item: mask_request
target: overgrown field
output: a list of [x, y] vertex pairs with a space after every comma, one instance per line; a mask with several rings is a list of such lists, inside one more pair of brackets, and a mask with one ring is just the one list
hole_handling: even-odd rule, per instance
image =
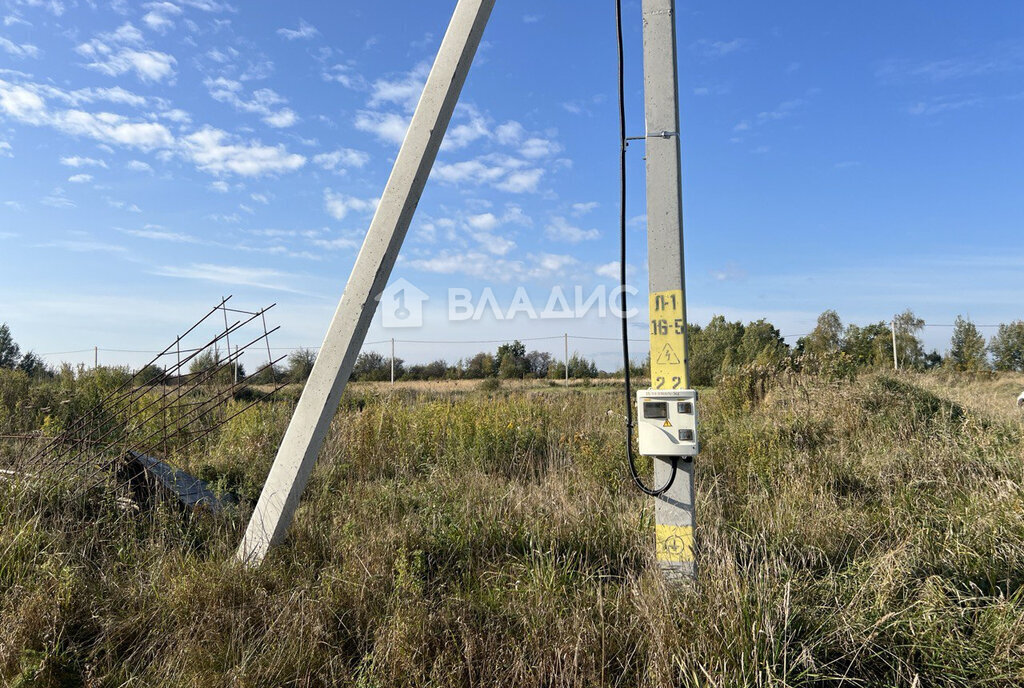
[[1012, 403], [1024, 377], [875, 376], [842, 381], [802, 375], [764, 382], [736, 375], [704, 396], [703, 453], [697, 462], [699, 579], [693, 586], [665, 587], [653, 558], [652, 506], [629, 485], [622, 457], [621, 392], [613, 387], [396, 390], [355, 386], [342, 406], [288, 542], [258, 571], [232, 564], [234, 550], [290, 414], [290, 403], [268, 404], [232, 422], [212, 446], [176, 462], [244, 498], [237, 514], [185, 518], [171, 509], [130, 516], [100, 494], [84, 500], [20, 483], [0, 483], [0, 680], [10, 686], [833, 686], [1024, 686], [1024, 417]]

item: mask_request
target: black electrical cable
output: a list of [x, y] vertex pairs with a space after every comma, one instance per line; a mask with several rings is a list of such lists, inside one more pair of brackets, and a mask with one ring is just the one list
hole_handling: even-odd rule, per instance
[[678, 470], [678, 457], [671, 457], [671, 476], [661, 488], [650, 488], [645, 485], [637, 469], [632, 447], [634, 423], [630, 365], [626, 294], [627, 280], [627, 218], [626, 211], [627, 189], [627, 151], [629, 143], [626, 132], [624, 57], [624, 49], [621, 0], [615, 0], [618, 55], [618, 94], [620, 137], [620, 290], [622, 338], [625, 386], [626, 430], [625, 445], [627, 462], [632, 480], [638, 489], [645, 494], [654, 497], [660, 496], [669, 490], [673, 484]]

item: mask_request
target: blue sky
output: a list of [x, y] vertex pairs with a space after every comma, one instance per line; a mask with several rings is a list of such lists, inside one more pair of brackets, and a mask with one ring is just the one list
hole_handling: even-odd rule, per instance
[[[276, 347], [317, 346], [337, 303], [454, 1], [303, 2], [0, 0], [0, 313], [24, 347], [43, 353], [91, 349], [157, 350], [226, 293], [251, 306], [278, 302]], [[768, 317], [795, 341], [825, 308], [836, 308], [847, 323], [885, 320], [908, 306], [935, 326], [967, 313], [982, 326], [1022, 317], [1024, 181], [1024, 5], [1008, 2], [679, 3], [679, 29], [687, 263], [691, 320], [705, 323], [715, 312], [746, 320]], [[540, 311], [553, 287], [610, 288], [617, 255], [617, 165], [614, 22], [611, 0], [500, 1], [395, 273], [428, 294], [423, 328], [394, 331], [375, 321], [368, 340], [466, 341], [561, 335], [615, 337], [617, 322], [594, 313], [577, 320], [495, 319], [448, 323], [447, 289], [491, 290], [505, 309], [521, 285]], [[646, 287], [642, 147], [633, 146], [629, 206], [632, 280]], [[643, 134], [639, 2], [626, 2], [630, 134]], [[399, 349], [406, 360], [457, 359], [489, 344], [407, 344]], [[616, 343], [578, 338], [571, 347], [614, 367]], [[946, 348], [949, 328], [931, 327], [924, 332], [928, 347]], [[107, 363], [139, 363], [145, 356], [109, 352]], [[50, 362], [92, 360], [84, 353], [51, 355]], [[642, 312], [634, 327], [639, 339], [645, 335]], [[560, 351], [554, 340], [536, 346]]]

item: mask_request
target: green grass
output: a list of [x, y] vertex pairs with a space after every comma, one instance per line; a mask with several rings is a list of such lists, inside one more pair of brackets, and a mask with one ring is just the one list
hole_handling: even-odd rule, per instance
[[233, 421], [210, 448], [175, 461], [243, 497], [243, 507], [224, 518], [184, 517], [169, 508], [138, 515], [125, 514], [100, 491], [83, 500], [37, 486], [0, 484], [0, 681], [15, 686], [841, 686], [1014, 686], [1024, 682], [1024, 426], [1010, 395], [1003, 410], [996, 400], [1021, 380], [873, 376], [842, 382], [804, 376], [739, 384], [705, 395], [702, 456], [697, 460], [699, 579], [693, 586], [665, 587], [653, 558], [652, 506], [628, 484], [621, 449], [621, 395], [609, 386], [567, 391], [542, 385], [469, 392], [352, 390], [336, 420], [287, 542], [255, 572], [233, 566], [233, 552], [289, 417], [290, 404], [265, 405]]

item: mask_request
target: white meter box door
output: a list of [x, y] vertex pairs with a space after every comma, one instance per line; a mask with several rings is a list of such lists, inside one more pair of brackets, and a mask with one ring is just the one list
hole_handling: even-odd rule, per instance
[[694, 390], [657, 390], [650, 389], [637, 391], [637, 405], [639, 454], [646, 456], [680, 456], [691, 457], [696, 456], [699, 450], [697, 431], [698, 418], [697, 413], [698, 393]]

